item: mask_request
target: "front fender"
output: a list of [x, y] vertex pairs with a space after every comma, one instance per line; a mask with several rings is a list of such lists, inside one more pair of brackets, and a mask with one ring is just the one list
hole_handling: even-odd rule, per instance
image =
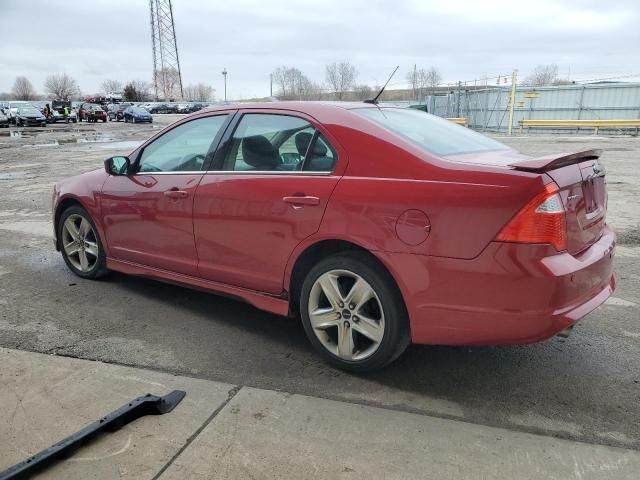
[[107, 256], [110, 255], [103, 228], [101, 212], [101, 204], [100, 199], [103, 186], [108, 177], [104, 169], [100, 169], [59, 181], [55, 186], [52, 201], [53, 222], [54, 244], [57, 250], [61, 250], [57, 237], [57, 223], [63, 211], [70, 206], [75, 205], [79, 205], [86, 210], [93, 221], [101, 238], [103, 247]]

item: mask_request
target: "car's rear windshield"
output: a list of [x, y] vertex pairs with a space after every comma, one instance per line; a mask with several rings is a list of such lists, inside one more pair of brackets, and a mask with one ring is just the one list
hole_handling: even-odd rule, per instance
[[436, 155], [443, 156], [467, 153], [493, 151], [510, 149], [503, 144], [467, 128], [436, 116], [415, 109], [383, 107], [379, 108], [364, 108], [351, 110], [355, 113], [373, 121], [418, 145], [427, 151]]

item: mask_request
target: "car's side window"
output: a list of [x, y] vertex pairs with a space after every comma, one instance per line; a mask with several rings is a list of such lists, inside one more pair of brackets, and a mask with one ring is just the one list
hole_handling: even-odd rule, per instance
[[337, 157], [337, 155], [334, 149], [325, 137], [319, 132], [304, 161], [303, 167], [303, 171], [325, 172], [329, 172], [333, 171]]
[[144, 148], [141, 156], [138, 172], [162, 172], [185, 171], [201, 171], [207, 155], [216, 136], [227, 119], [227, 115], [217, 115], [193, 120], [174, 128]]
[[313, 136], [315, 129], [305, 120], [291, 115], [271, 114], [245, 114], [240, 121], [229, 143], [223, 163], [222, 169], [233, 171], [293, 171], [300, 170], [310, 141]]

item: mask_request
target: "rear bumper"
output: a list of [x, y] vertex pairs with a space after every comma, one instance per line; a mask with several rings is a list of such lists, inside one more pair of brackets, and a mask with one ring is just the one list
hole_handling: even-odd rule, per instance
[[401, 288], [410, 316], [413, 343], [456, 345], [522, 344], [544, 340], [573, 325], [604, 302], [615, 291], [616, 279], [613, 270], [613, 257], [615, 249], [615, 234], [607, 226], [602, 236], [593, 246], [575, 256], [565, 253], [558, 254], [551, 246], [516, 244], [493, 242], [476, 259], [464, 260], [402, 254], [387, 254], [387, 260]]

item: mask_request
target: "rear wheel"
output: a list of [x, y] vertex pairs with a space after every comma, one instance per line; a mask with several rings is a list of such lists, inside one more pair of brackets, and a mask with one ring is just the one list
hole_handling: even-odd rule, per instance
[[79, 206], [71, 206], [63, 212], [58, 223], [57, 230], [58, 240], [64, 261], [73, 273], [83, 278], [94, 279], [105, 275], [108, 271], [106, 267], [106, 256], [96, 227], [86, 210]]
[[313, 345], [328, 362], [339, 368], [356, 372], [361, 372], [382, 368], [400, 355], [410, 343], [408, 318], [401, 295], [390, 274], [366, 254], [358, 252], [347, 252], [328, 257], [317, 264], [308, 274], [303, 283], [300, 300], [300, 311], [306, 334]]

